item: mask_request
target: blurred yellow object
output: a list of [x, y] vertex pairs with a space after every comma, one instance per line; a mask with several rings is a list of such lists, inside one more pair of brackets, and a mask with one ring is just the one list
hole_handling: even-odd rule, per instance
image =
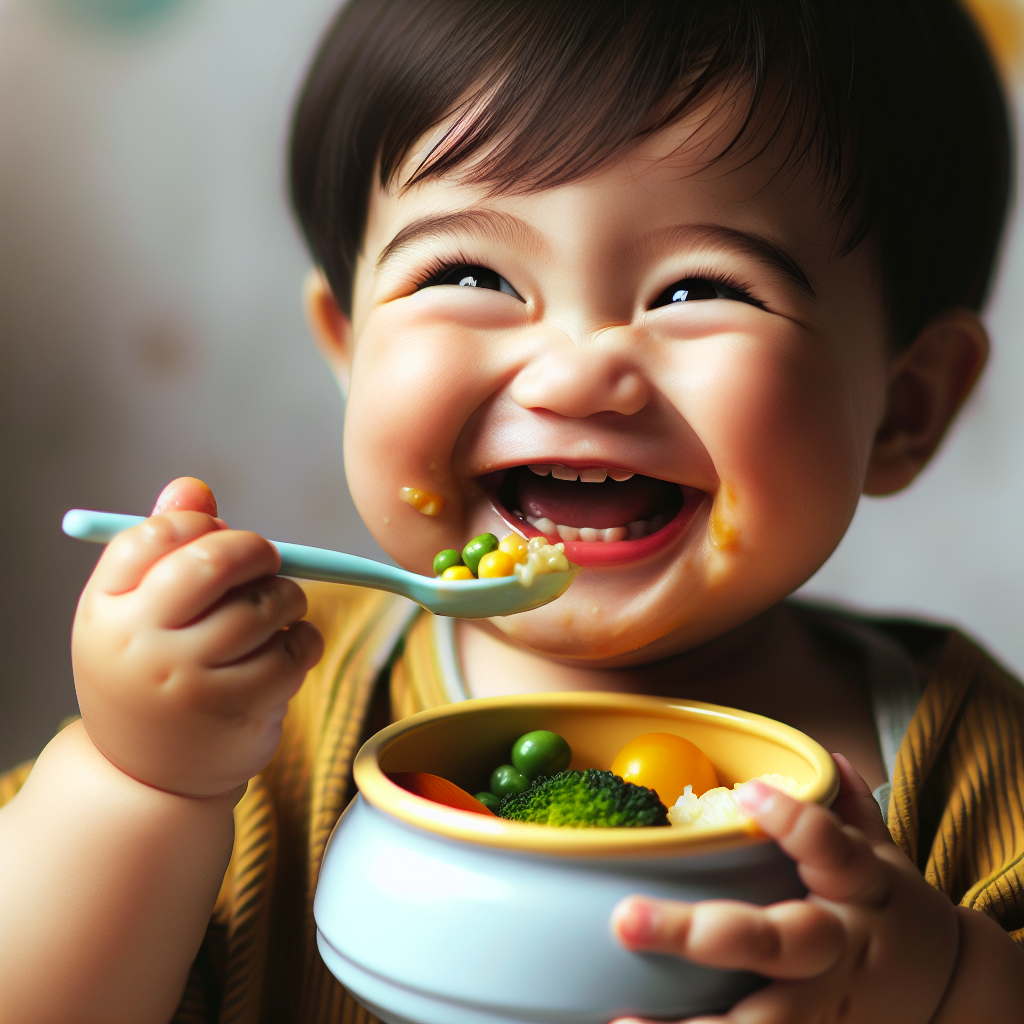
[[964, 0], [964, 5], [974, 19], [991, 52], [999, 69], [1006, 78], [1019, 77], [1024, 65], [1024, 0]]
[[444, 497], [433, 492], [426, 491], [411, 487], [402, 487], [399, 494], [400, 499], [409, 504], [424, 515], [431, 516], [437, 516], [442, 512], [445, 504]]
[[450, 581], [451, 580], [471, 580], [475, 579], [471, 570], [467, 566], [461, 565], [459, 566], [453, 566], [445, 570], [441, 576], [442, 580]]

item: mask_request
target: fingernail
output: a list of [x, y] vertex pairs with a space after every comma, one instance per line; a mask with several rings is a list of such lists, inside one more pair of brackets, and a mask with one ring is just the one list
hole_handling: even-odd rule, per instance
[[772, 799], [776, 792], [773, 788], [762, 782], [753, 780], [746, 783], [734, 792], [734, 799], [743, 810], [752, 815], [756, 815], [767, 810]]
[[612, 916], [613, 929], [621, 940], [631, 946], [643, 945], [654, 937], [656, 926], [655, 918], [656, 914], [654, 907], [642, 900], [628, 898], [619, 903], [613, 911]]

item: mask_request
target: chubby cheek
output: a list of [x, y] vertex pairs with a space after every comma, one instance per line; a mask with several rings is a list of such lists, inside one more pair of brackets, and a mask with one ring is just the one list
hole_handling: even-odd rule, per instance
[[[434, 554], [445, 547], [461, 548], [468, 538], [466, 495], [451, 473], [452, 450], [462, 426], [494, 387], [491, 369], [481, 349], [474, 326], [439, 322], [414, 310], [402, 315], [384, 311], [372, 315], [356, 345], [345, 423], [345, 471], [357, 510], [379, 543], [401, 566], [429, 575]], [[421, 492], [421, 498], [405, 489]]]
[[694, 402], [690, 411], [696, 429], [711, 454], [721, 482], [708, 522], [709, 557], [708, 584], [715, 587], [718, 572], [727, 576], [742, 568], [749, 584], [759, 580], [783, 595], [813, 572], [829, 555], [843, 535], [857, 506], [872, 438], [870, 387], [849, 384], [862, 379], [848, 361], [837, 359], [827, 347], [796, 343], [785, 331], [773, 336], [738, 339], [706, 363], [707, 386]]

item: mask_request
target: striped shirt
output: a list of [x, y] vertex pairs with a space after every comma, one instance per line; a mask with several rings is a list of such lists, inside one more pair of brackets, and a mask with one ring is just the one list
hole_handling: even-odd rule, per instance
[[[353, 793], [349, 767], [362, 740], [388, 722], [460, 698], [449, 651], [438, 639], [438, 620], [400, 599], [370, 590], [315, 584], [305, 586], [310, 600], [309, 618], [319, 626], [327, 642], [326, 653], [289, 705], [279, 750], [236, 807], [236, 836], [232, 857], [199, 954], [193, 966], [174, 1024], [257, 1024], [284, 1021], [294, 1024], [372, 1024], [377, 1020], [333, 978], [318, 955], [312, 907], [319, 866], [332, 829]], [[1024, 944], [1024, 688], [966, 637], [956, 631], [912, 623], [869, 623], [807, 610], [817, 626], [846, 629], [849, 636], [868, 629], [918, 667], [922, 690], [892, 767], [888, 822], [893, 837], [930, 882], [957, 903], [989, 914], [1019, 943]], [[0, 777], [0, 804], [11, 798], [29, 772], [28, 764]]]

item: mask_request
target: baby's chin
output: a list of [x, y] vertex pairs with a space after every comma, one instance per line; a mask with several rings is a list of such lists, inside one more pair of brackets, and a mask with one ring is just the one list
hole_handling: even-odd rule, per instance
[[592, 667], [640, 664], [667, 656], [668, 647], [683, 649], [688, 646], [685, 625], [678, 622], [678, 608], [671, 618], [652, 609], [638, 607], [645, 602], [617, 604], [606, 599], [592, 598], [584, 593], [574, 595], [570, 592], [549, 605], [529, 612], [489, 620], [493, 627], [505, 636], [540, 656], [567, 662], [584, 663]]

